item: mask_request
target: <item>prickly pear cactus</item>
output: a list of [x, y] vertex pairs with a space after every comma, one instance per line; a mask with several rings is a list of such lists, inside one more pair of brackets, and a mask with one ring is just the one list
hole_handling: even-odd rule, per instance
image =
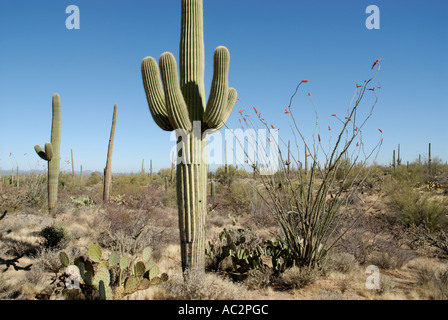
[[[125, 256], [120, 257], [119, 253], [113, 252], [106, 258], [104, 253], [99, 245], [93, 244], [88, 249], [88, 260], [82, 256], [74, 259], [74, 264], [79, 270], [80, 284], [93, 287], [98, 291], [100, 298], [105, 300], [116, 299], [120, 299], [127, 295], [135, 292], [139, 290], [146, 290], [150, 285], [154, 285], [169, 280], [166, 274], [159, 275], [159, 268], [149, 261], [151, 256], [151, 249], [148, 247], [144, 249], [141, 255], [141, 260], [136, 261], [131, 263], [131, 260]], [[65, 252], [60, 252], [59, 256], [61, 263], [65, 266], [70, 266], [70, 260], [68, 256]], [[123, 274], [130, 274], [123, 282]]]

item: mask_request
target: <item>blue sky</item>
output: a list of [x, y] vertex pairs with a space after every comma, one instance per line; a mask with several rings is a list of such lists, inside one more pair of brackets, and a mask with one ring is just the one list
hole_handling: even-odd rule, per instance
[[[335, 124], [331, 114], [345, 112], [357, 82], [361, 83], [372, 75], [371, 65], [375, 59], [384, 58], [377, 80], [381, 82], [382, 92], [373, 116], [364, 130], [364, 143], [373, 147], [379, 139], [378, 127], [383, 130], [384, 143], [378, 156], [378, 163], [386, 164], [391, 161], [392, 151], [400, 143], [403, 162], [415, 160], [421, 153], [425, 158], [430, 141], [433, 155], [448, 161], [447, 137], [448, 101], [448, 1], [362, 0], [275, 0], [204, 0], [205, 64], [205, 87], [208, 95], [213, 71], [213, 50], [220, 45], [228, 46], [231, 56], [229, 84], [238, 90], [240, 100], [228, 122], [230, 128], [238, 127], [238, 108], [256, 106], [270, 122], [275, 123], [284, 139], [288, 139], [288, 120], [283, 112], [300, 79], [310, 79], [299, 91], [294, 104], [296, 118], [305, 131], [314, 127], [314, 112], [307, 96], [310, 91], [317, 108], [321, 130]], [[148, 55], [158, 58], [166, 50], [178, 57], [180, 34], [180, 0], [174, 0], [72, 0], [12, 1], [0, 0], [0, 170], [10, 170], [17, 165], [23, 170], [41, 169], [45, 164], [34, 152], [34, 144], [42, 145], [50, 139], [52, 95], [57, 92], [61, 95], [62, 113], [61, 169], [69, 172], [70, 149], [74, 152], [76, 169], [103, 171], [105, 164], [114, 103], [119, 105], [112, 166], [114, 172], [137, 172], [145, 158], [146, 169], [151, 158], [155, 170], [169, 166], [171, 147], [170, 134], [159, 129], [150, 116], [142, 83], [140, 70], [141, 60]], [[365, 27], [367, 5], [377, 5], [380, 10], [380, 30], [370, 30]], [[80, 10], [80, 30], [67, 30], [65, 8], [76, 4]], [[373, 96], [366, 94], [365, 109], [373, 100]]]

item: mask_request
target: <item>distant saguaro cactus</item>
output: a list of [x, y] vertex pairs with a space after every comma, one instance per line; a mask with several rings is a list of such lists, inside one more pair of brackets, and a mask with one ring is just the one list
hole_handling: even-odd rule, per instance
[[108, 152], [107, 157], [106, 166], [104, 170], [104, 176], [103, 199], [103, 204], [107, 204], [109, 200], [110, 188], [111, 179], [112, 175], [111, 169], [112, 161], [112, 157], [114, 141], [115, 130], [116, 122], [117, 110], [117, 106], [115, 103], [114, 108], [113, 117], [109, 143], [108, 148]]
[[38, 145], [34, 147], [37, 154], [44, 160], [48, 161], [48, 177], [47, 181], [48, 187], [48, 203], [49, 213], [51, 213], [56, 206], [58, 194], [58, 183], [60, 164], [60, 154], [61, 132], [61, 109], [60, 98], [58, 94], [54, 94], [52, 100], [52, 118], [51, 141], [46, 143], [44, 148]]
[[142, 64], [142, 72], [143, 82], [151, 115], [158, 126], [165, 131], [175, 130], [178, 138], [178, 156], [176, 173], [182, 268], [204, 272], [205, 232], [207, 164], [203, 156], [206, 152], [206, 133], [208, 129], [217, 130], [223, 127], [234, 107], [237, 97], [237, 90], [228, 87], [228, 75], [230, 56], [228, 49], [222, 46], [216, 48], [214, 56], [214, 71], [210, 94], [207, 105], [204, 86], [204, 50], [203, 27], [203, 0], [181, 0], [180, 79], [179, 84], [177, 66], [175, 58], [172, 53], [164, 52], [159, 59], [161, 79], [159, 73], [159, 67], [155, 59], [151, 57], [144, 58]]

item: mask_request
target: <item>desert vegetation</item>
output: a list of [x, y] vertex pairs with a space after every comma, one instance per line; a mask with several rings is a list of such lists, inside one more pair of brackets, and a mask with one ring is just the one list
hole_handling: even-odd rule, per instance
[[[156, 172], [143, 170], [136, 174], [114, 174], [112, 161], [117, 108], [115, 104], [105, 170], [88, 174], [75, 174], [72, 155], [72, 173], [60, 171], [61, 102], [58, 94], [54, 94], [51, 142], [35, 147], [36, 154], [48, 162], [48, 172], [19, 173], [18, 167], [9, 174], [3, 171], [0, 180], [0, 298], [36, 300], [249, 299], [448, 299], [448, 165], [431, 154], [431, 144], [426, 157], [404, 162], [394, 151], [390, 164], [377, 164], [376, 158], [383, 144], [383, 131], [366, 126], [380, 98], [381, 86], [373, 84], [381, 68], [381, 58], [373, 62], [367, 81], [357, 83], [348, 107], [324, 118], [331, 124], [324, 126], [311, 94], [307, 94], [316, 116], [313, 133], [305, 132], [293, 100], [310, 80], [304, 79], [299, 82], [288, 106], [279, 112], [289, 120], [289, 140], [285, 141], [284, 127], [280, 136], [275, 119], [265, 119], [260, 109], [239, 106], [239, 122], [247, 134], [238, 143], [243, 151], [237, 165], [227, 162], [213, 170], [206, 165], [207, 135], [224, 128], [237, 102], [237, 91], [228, 84], [230, 53], [225, 46], [216, 47], [214, 58], [214, 71], [209, 100], [205, 102], [202, 0], [183, 0], [179, 73], [173, 53], [162, 53], [158, 64], [153, 57], [145, 57], [142, 62], [142, 79], [152, 120], [164, 131], [176, 131], [177, 141], [177, 161]], [[364, 141], [363, 136], [377, 137], [372, 146]], [[256, 135], [261, 131], [270, 133], [269, 137]]]
[[[395, 167], [374, 165], [367, 167], [370, 173], [363, 187], [350, 200], [346, 208], [348, 213], [342, 218], [331, 239], [344, 232], [344, 236], [314, 265], [299, 264], [275, 217], [252, 186], [263, 186], [262, 180], [249, 171], [229, 166], [226, 175], [224, 166], [208, 173], [207, 182], [208, 201], [206, 222], [205, 279], [202, 286], [194, 270], [186, 278], [181, 268], [175, 180], [170, 182], [170, 167], [154, 174], [112, 175], [110, 203], [102, 203], [103, 177], [98, 173], [85, 177], [81, 187], [79, 175], [60, 173], [58, 203], [52, 213], [48, 213], [46, 173], [19, 174], [19, 186], [3, 174], [0, 203], [3, 213], [1, 222], [1, 298], [6, 299], [101, 299], [100, 288], [81, 279], [80, 289], [70, 288], [66, 266], [82, 262], [97, 275], [108, 269], [111, 298], [120, 299], [446, 299], [448, 292], [448, 229], [447, 212], [448, 166], [433, 158], [431, 174], [426, 163], [413, 162]], [[378, 266], [380, 273], [380, 286], [376, 289], [366, 289], [367, 269], [371, 265]], [[125, 289], [125, 279], [138, 275], [143, 283], [136, 283], [137, 290]], [[297, 181], [304, 170], [289, 169], [291, 181]], [[125, 257], [128, 263], [119, 267], [120, 257]], [[100, 256], [92, 254], [93, 247], [101, 252]], [[365, 213], [358, 217], [359, 209], [365, 209]]]

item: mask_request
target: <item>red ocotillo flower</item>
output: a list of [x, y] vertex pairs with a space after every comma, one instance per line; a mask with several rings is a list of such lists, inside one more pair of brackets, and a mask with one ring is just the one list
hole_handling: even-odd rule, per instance
[[285, 107], [285, 114], [290, 114], [290, 113]]
[[360, 86], [357, 82], [356, 87], [359, 88], [363, 86], [361, 84]]
[[311, 95], [311, 93], [308, 93], [309, 98]]
[[372, 88], [368, 88], [368, 90], [373, 91], [376, 89], [373, 87]]
[[321, 138], [319, 133], [318, 136], [318, 141], [321, 142]]
[[241, 123], [241, 119], [238, 119], [240, 123]]
[[247, 121], [247, 119], [243, 117], [243, 119], [246, 123]]
[[306, 83], [310, 81], [306, 79], [305, 80], [304, 78], [301, 82]]
[[256, 114], [258, 114], [258, 110], [253, 106], [253, 108]]
[[351, 118], [349, 117], [345, 117], [346, 120], [351, 121]]
[[234, 166], [237, 168], [235, 169], [238, 169], [238, 165]]
[[240, 113], [242, 116], [242, 109], [241, 109], [237, 112]]
[[248, 163], [248, 160], [245, 160], [245, 163]]
[[272, 123], [271, 125], [272, 129], [275, 129], [274, 125]]
[[379, 59], [377, 59], [376, 62], [375, 60], [371, 69], [373, 69], [380, 60], [384, 60], [381, 58]]
[[357, 125], [354, 130], [357, 131], [358, 129]]
[[331, 127], [329, 126], [328, 125], [328, 130], [331, 131]]
[[338, 115], [335, 113], [330, 116], [332, 116], [336, 117]]
[[384, 132], [380, 129], [377, 130], [380, 131], [382, 133]]
[[358, 144], [357, 142], [356, 147], [359, 147], [359, 143]]

